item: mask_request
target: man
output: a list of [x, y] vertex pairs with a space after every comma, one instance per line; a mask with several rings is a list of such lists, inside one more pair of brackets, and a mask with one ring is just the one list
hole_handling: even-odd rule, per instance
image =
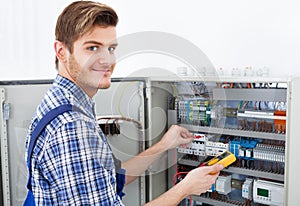
[[[56, 31], [56, 40], [54, 44], [56, 55], [56, 65], [58, 72], [53, 84], [38, 107], [30, 125], [26, 146], [27, 148], [31, 138], [32, 132], [38, 123], [45, 114], [63, 104], [70, 104], [79, 109], [75, 111], [67, 111], [54, 118], [45, 128], [36, 141], [30, 160], [30, 171], [32, 176], [29, 180], [36, 205], [123, 205], [120, 198], [116, 192], [116, 177], [114, 159], [110, 148], [104, 135], [97, 124], [95, 114], [93, 97], [99, 89], [109, 88], [112, 73], [115, 66], [115, 59], [114, 52], [117, 46], [116, 35], [116, 27], [119, 18], [113, 9], [105, 5], [90, 1], [76, 1], [66, 7], [57, 20]], [[126, 184], [130, 183], [140, 175], [164, 152], [169, 149], [175, 148], [180, 145], [187, 146], [193, 139], [192, 135], [185, 129], [178, 126], [172, 126], [159, 142], [130, 160], [121, 164], [126, 171]], [[176, 205], [185, 197], [192, 194], [200, 194], [206, 191], [215, 181], [222, 167], [220, 164], [215, 166], [198, 168], [192, 171], [179, 183], [161, 196], [146, 204], [151, 205]]]

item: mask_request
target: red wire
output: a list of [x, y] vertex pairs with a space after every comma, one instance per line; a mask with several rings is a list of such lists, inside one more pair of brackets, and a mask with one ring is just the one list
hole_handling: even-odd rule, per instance
[[[174, 158], [175, 168], [176, 172], [172, 179], [172, 181], [174, 185], [176, 184], [176, 180], [177, 176], [181, 175], [185, 175], [189, 173], [190, 172], [178, 172], [177, 161], [176, 155], [176, 151], [174, 151]], [[191, 194], [189, 198], [190, 202], [190, 206], [194, 205], [193, 204], [193, 201], [192, 196]]]
[[190, 195], [190, 206], [193, 206], [193, 202], [192, 195]]
[[187, 174], [189, 173], [187, 172], [178, 172], [173, 176], [172, 181], [175, 186], [176, 183], [176, 177], [180, 175]]

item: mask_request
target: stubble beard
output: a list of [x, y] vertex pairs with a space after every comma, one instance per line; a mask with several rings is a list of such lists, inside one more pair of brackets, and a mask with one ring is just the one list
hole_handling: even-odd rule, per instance
[[[85, 85], [89, 87], [93, 87], [99, 89], [108, 89], [111, 85], [111, 74], [106, 74], [99, 78], [98, 82], [94, 81], [90, 81], [84, 78], [80, 78], [81, 71], [82, 72], [84, 72], [81, 68], [79, 64], [72, 54], [69, 60], [69, 64], [68, 66], [69, 70], [69, 74], [74, 81], [79, 85]], [[109, 80], [106, 79], [109, 78]], [[84, 75], [83, 73], [82, 75]]]

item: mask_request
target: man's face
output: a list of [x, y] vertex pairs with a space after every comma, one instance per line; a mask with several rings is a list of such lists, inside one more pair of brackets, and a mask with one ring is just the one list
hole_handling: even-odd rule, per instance
[[66, 66], [69, 74], [76, 84], [80, 86], [90, 97], [94, 96], [99, 89], [105, 89], [110, 87], [111, 76], [113, 72], [115, 65], [115, 56], [114, 51], [117, 45], [116, 38], [116, 31], [115, 27], [101, 27], [97, 26], [91, 31], [84, 35], [74, 42], [73, 53], [69, 55]]

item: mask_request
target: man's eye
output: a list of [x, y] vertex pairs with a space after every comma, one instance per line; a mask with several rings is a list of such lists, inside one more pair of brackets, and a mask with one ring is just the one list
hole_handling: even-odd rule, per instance
[[93, 51], [97, 51], [98, 49], [98, 47], [96, 46], [95, 46], [88, 47], [88, 50]]
[[108, 50], [111, 54], [112, 53], [114, 52], [116, 48], [114, 47], [109, 47]]

